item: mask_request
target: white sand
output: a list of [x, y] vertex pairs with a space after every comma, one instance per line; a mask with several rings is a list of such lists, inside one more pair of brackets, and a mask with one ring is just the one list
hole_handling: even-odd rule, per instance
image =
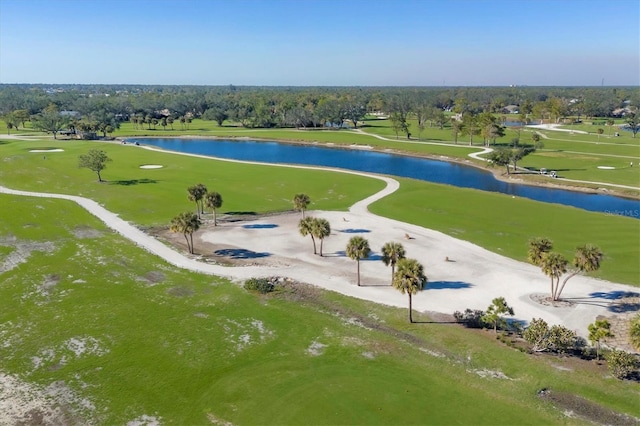
[[615, 168], [616, 167], [608, 166], [597, 166], [598, 169], [609, 170], [614, 170]]
[[[609, 296], [614, 292], [638, 292], [638, 288], [577, 275], [568, 284], [562, 296], [578, 303], [568, 307], [551, 307], [534, 302], [530, 296], [549, 293], [549, 281], [537, 267], [510, 259], [465, 241], [456, 239], [435, 231], [374, 215], [368, 212], [367, 205], [397, 189], [399, 183], [391, 178], [369, 175], [387, 181], [387, 187], [377, 194], [352, 206], [348, 212], [313, 211], [306, 214], [329, 219], [333, 233], [324, 243], [325, 258], [313, 254], [311, 239], [300, 236], [297, 226], [301, 214], [290, 213], [264, 218], [251, 222], [236, 222], [222, 223], [212, 231], [196, 233], [196, 237], [223, 247], [232, 247], [270, 255], [261, 258], [261, 262], [268, 260], [267, 266], [227, 267], [200, 262], [172, 249], [111, 213], [94, 201], [82, 197], [57, 194], [44, 194], [13, 190], [0, 186], [0, 192], [19, 195], [60, 198], [73, 200], [105, 222], [110, 227], [135, 243], [178, 267], [241, 281], [251, 277], [284, 276], [351, 296], [389, 305], [407, 308], [408, 298], [390, 287], [390, 269], [379, 260], [381, 246], [388, 241], [402, 242], [409, 257], [417, 259], [423, 264], [430, 283], [426, 289], [413, 298], [414, 309], [421, 311], [436, 311], [450, 314], [457, 310], [471, 309], [486, 309], [493, 298], [503, 296], [514, 309], [517, 319], [529, 321], [533, 318], [543, 318], [551, 324], [563, 324], [584, 337], [587, 333], [587, 326], [599, 315], [615, 315], [609, 310], [614, 302]], [[372, 249], [373, 260], [361, 260], [361, 287], [356, 286], [356, 262], [343, 256], [347, 242], [353, 235], [360, 235], [367, 239]]]
[[141, 165], [140, 168], [143, 169], [157, 169], [162, 168], [165, 166], [161, 165]]
[[62, 152], [65, 150], [61, 149], [57, 148], [58, 149], [37, 149], [31, 150], [28, 152], [37, 153], [41, 153], [58, 152]]

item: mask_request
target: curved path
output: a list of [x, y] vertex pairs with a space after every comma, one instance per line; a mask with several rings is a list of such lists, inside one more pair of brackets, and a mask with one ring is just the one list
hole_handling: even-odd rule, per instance
[[[515, 310], [517, 319], [528, 321], [532, 318], [543, 318], [551, 324], [562, 324], [582, 335], [586, 334], [587, 325], [593, 322], [597, 315], [614, 315], [615, 296], [625, 292], [637, 292], [638, 288], [580, 276], [573, 278], [562, 296], [575, 302], [570, 306], [556, 308], [542, 305], [532, 300], [531, 294], [548, 294], [548, 280], [537, 267], [507, 258], [472, 244], [429, 229], [374, 215], [368, 211], [368, 206], [373, 202], [395, 191], [399, 185], [394, 179], [365, 173], [341, 171], [383, 180], [387, 184], [383, 190], [353, 205], [348, 212], [316, 211], [307, 213], [330, 220], [332, 235], [324, 241], [324, 258], [313, 254], [310, 240], [300, 236], [296, 227], [301, 215], [292, 213], [266, 217], [250, 222], [234, 222], [224, 223], [212, 230], [198, 233], [196, 246], [204, 241], [219, 247], [237, 249], [244, 253], [257, 254], [255, 263], [250, 266], [229, 267], [201, 262], [166, 245], [110, 212], [95, 201], [79, 196], [21, 191], [0, 186], [0, 193], [23, 196], [65, 199], [77, 203], [117, 232], [142, 248], [181, 268], [240, 281], [251, 277], [284, 276], [351, 296], [406, 309], [408, 298], [389, 286], [390, 270], [380, 260], [379, 247], [390, 240], [403, 243], [409, 257], [419, 259], [430, 279], [428, 287], [413, 298], [414, 310], [449, 313], [467, 308], [484, 310], [495, 297], [503, 296]], [[369, 259], [361, 261], [361, 287], [355, 286], [356, 264], [344, 255], [347, 240], [355, 235], [361, 235], [369, 241], [373, 253]], [[318, 169], [305, 166], [285, 166], [289, 167]]]

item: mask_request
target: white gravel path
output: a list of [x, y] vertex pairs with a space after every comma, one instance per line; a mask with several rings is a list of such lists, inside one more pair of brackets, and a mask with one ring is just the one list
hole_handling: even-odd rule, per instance
[[[324, 241], [324, 258], [313, 254], [310, 239], [301, 237], [297, 229], [300, 214], [289, 213], [259, 219], [253, 222], [227, 222], [206, 233], [199, 233], [199, 237], [214, 244], [267, 254], [268, 266], [227, 267], [199, 262], [169, 247], [130, 224], [92, 200], [78, 196], [20, 191], [0, 186], [0, 192], [13, 195], [67, 199], [75, 202], [100, 219], [108, 226], [144, 249], [181, 268], [240, 281], [251, 277], [268, 276], [285, 276], [350, 296], [398, 307], [407, 307], [407, 298], [389, 286], [390, 270], [379, 259], [381, 246], [388, 241], [402, 242], [409, 257], [416, 258], [424, 265], [430, 283], [426, 290], [413, 297], [413, 305], [416, 310], [449, 313], [467, 308], [485, 309], [495, 297], [503, 296], [515, 310], [516, 318], [527, 321], [541, 317], [551, 324], [563, 324], [583, 336], [587, 334], [587, 326], [600, 314], [611, 315], [612, 297], [617, 292], [637, 292], [638, 288], [577, 275], [569, 282], [563, 296], [579, 302], [570, 307], [548, 307], [533, 301], [530, 296], [549, 292], [549, 281], [538, 268], [488, 251], [471, 243], [453, 238], [436, 231], [374, 215], [367, 210], [369, 204], [395, 191], [400, 186], [396, 180], [381, 176], [357, 173], [386, 181], [387, 186], [383, 190], [353, 205], [348, 212], [312, 211], [306, 214], [326, 218], [331, 223], [332, 235]], [[360, 235], [368, 240], [372, 249], [373, 260], [361, 261], [361, 288], [355, 285], [356, 263], [343, 255], [347, 242], [353, 235]]]

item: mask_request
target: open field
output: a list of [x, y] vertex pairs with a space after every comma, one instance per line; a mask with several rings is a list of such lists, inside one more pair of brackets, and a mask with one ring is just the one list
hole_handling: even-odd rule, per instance
[[[607, 409], [640, 416], [636, 401], [640, 396], [637, 384], [610, 379], [602, 365], [569, 358], [530, 356], [497, 343], [491, 332], [474, 332], [446, 323], [407, 324], [406, 309], [395, 309], [292, 283], [270, 296], [256, 296], [222, 279], [182, 271], [165, 263], [106, 229], [103, 224], [71, 202], [0, 195], [0, 228], [3, 268], [0, 290], [0, 361], [3, 383], [3, 401], [15, 409], [32, 407], [26, 418], [45, 418], [59, 404], [57, 419], [63, 423], [123, 424], [132, 421], [157, 421], [170, 424], [256, 424], [421, 424], [427, 423], [498, 424], [584, 424], [584, 419], [566, 417], [563, 412], [574, 407], [555, 408], [535, 394], [543, 388], [585, 398]], [[427, 314], [416, 314], [417, 321], [429, 321]]]
[[[309, 208], [327, 210], [344, 210], [354, 202], [382, 188], [382, 183], [368, 178], [329, 172], [241, 164], [144, 150], [134, 146], [109, 143], [51, 140], [44, 142], [11, 141], [0, 146], [0, 153], [4, 159], [0, 175], [0, 183], [14, 189], [82, 195], [96, 200], [125, 219], [142, 226], [166, 226], [178, 212], [195, 207], [187, 198], [186, 187], [201, 182], [222, 194], [224, 202], [221, 212], [261, 212], [290, 210], [293, 194], [301, 192], [309, 194], [314, 203]], [[569, 257], [577, 245], [589, 242], [600, 246], [606, 254], [605, 261], [596, 276], [612, 281], [640, 286], [639, 246], [640, 224], [638, 220], [526, 200], [503, 195], [414, 181], [404, 179], [399, 192], [378, 202], [371, 210], [381, 215], [431, 228], [518, 260], [525, 260], [527, 240], [536, 236], [546, 236], [555, 241], [557, 249]], [[98, 185], [95, 175], [90, 170], [77, 168], [77, 156], [96, 146], [106, 150], [113, 160], [102, 174], [107, 183]], [[48, 154], [30, 153], [30, 149], [62, 146], [66, 151]], [[165, 168], [146, 170], [138, 168], [142, 164], [163, 164]]]

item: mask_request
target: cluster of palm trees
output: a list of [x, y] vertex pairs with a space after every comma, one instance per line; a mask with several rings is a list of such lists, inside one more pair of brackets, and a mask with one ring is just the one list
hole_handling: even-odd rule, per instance
[[187, 247], [190, 254], [194, 254], [193, 235], [200, 227], [202, 223], [200, 217], [204, 212], [205, 207], [213, 209], [214, 218], [214, 226], [217, 226], [216, 212], [218, 208], [222, 206], [223, 201], [221, 195], [216, 192], [209, 192], [204, 184], [200, 183], [187, 188], [188, 196], [189, 201], [195, 202], [196, 206], [196, 212], [186, 211], [179, 214], [172, 219], [170, 227], [171, 232], [182, 233], [187, 243]]
[[213, 209], [214, 221], [214, 226], [217, 226], [217, 216], [216, 218], [217, 209], [221, 207], [223, 202], [221, 195], [217, 192], [213, 191], [208, 191], [206, 186], [201, 183], [194, 185], [187, 188], [188, 196], [189, 201], [195, 202], [196, 206], [196, 212], [198, 216], [204, 213], [204, 207]]
[[[603, 252], [595, 245], [587, 244], [577, 247], [574, 256], [572, 263], [574, 269], [569, 270], [569, 261], [561, 254], [556, 252], [552, 252], [553, 246], [552, 241], [546, 238], [535, 238], [529, 241], [528, 260], [533, 264], [540, 267], [543, 273], [551, 279], [551, 297], [553, 301], [558, 301], [568, 280], [580, 273], [591, 272], [598, 270], [603, 258]], [[560, 279], [567, 271], [569, 273], [560, 286]]]
[[[413, 323], [412, 312], [412, 297], [426, 285], [427, 281], [423, 265], [415, 259], [405, 258], [406, 253], [404, 247], [399, 242], [388, 242], [383, 245], [382, 250], [382, 260], [386, 266], [391, 266], [391, 285], [403, 294], [407, 293], [409, 301], [409, 322]], [[360, 236], [354, 236], [348, 242], [346, 249], [346, 255], [357, 262], [357, 285], [360, 286], [360, 260], [368, 258], [371, 252], [368, 241], [364, 238]]]
[[[424, 287], [427, 281], [423, 265], [416, 260], [406, 258], [405, 248], [399, 242], [387, 242], [382, 248], [382, 260], [386, 266], [391, 266], [391, 285], [403, 294], [407, 293], [409, 298], [409, 321], [413, 323], [412, 312], [412, 296]], [[322, 249], [324, 239], [330, 236], [331, 232], [330, 224], [325, 218], [305, 217], [304, 212], [310, 203], [310, 198], [305, 194], [296, 194], [293, 199], [294, 209], [301, 211], [302, 217], [299, 222], [298, 227], [300, 234], [305, 237], [309, 234], [313, 243], [314, 254], [317, 254], [316, 240], [320, 240], [320, 256], [324, 256]], [[361, 286], [360, 273], [360, 260], [368, 258], [371, 252], [368, 240], [360, 236], [354, 236], [348, 242], [346, 249], [346, 255], [357, 263], [357, 285]]]

